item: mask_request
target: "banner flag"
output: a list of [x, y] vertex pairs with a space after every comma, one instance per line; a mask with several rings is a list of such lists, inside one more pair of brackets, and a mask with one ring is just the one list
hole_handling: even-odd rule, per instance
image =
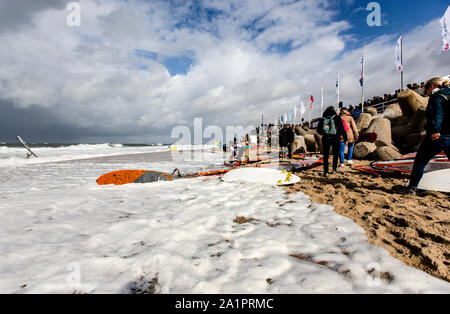
[[402, 48], [402, 36], [400, 36], [399, 40], [398, 38], [397, 44], [395, 50], [395, 56], [396, 60], [395, 62], [397, 71], [399, 72], [403, 72], [403, 67]]
[[361, 72], [361, 76], [359, 81], [362, 88], [364, 85], [364, 65], [365, 59], [364, 61], [364, 57], [363, 55], [361, 63], [362, 67]]
[[441, 51], [450, 51], [450, 7], [449, 5], [443, 17], [440, 21], [442, 30], [443, 44]]

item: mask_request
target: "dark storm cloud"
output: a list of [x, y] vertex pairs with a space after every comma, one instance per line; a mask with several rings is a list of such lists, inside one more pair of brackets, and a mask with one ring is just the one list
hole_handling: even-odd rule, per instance
[[0, 142], [14, 142], [17, 135], [27, 138], [30, 142], [72, 141], [81, 136], [84, 136], [90, 133], [88, 130], [65, 125], [58, 121], [53, 109], [46, 108], [38, 106], [34, 106], [24, 109], [15, 107], [12, 103], [4, 101], [0, 101]]
[[12, 30], [16, 30], [31, 23], [34, 15], [44, 10], [52, 8], [55, 9], [60, 9], [65, 7], [72, 1], [62, 0], [0, 0], [0, 33]]
[[163, 141], [168, 139], [170, 134], [170, 130], [151, 130], [147, 128], [138, 128], [132, 129], [126, 132], [122, 129], [116, 132], [112, 131], [107, 131], [94, 127], [81, 127], [69, 124], [61, 119], [57, 111], [53, 108], [48, 108], [34, 105], [27, 108], [19, 108], [14, 106], [12, 102], [6, 101], [0, 99], [0, 142], [15, 142], [18, 134], [30, 142], [56, 142], [61, 143], [90, 141], [86, 139], [91, 139], [95, 142], [103, 142], [107, 141], [116, 142], [128, 142], [127, 138], [151, 134], [154, 141]]

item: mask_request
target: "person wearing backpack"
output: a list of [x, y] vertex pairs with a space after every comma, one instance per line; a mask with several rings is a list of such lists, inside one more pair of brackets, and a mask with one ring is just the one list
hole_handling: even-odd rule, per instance
[[409, 186], [400, 192], [407, 194], [416, 194], [418, 186], [423, 176], [425, 168], [431, 159], [443, 151], [450, 160], [450, 81], [440, 78], [433, 78], [426, 83], [424, 89], [427, 95], [430, 96], [428, 105], [426, 111], [427, 123], [425, 127], [426, 131], [426, 136], [419, 149], [415, 158], [413, 169], [411, 175]]
[[323, 154], [324, 170], [324, 176], [327, 177], [329, 170], [329, 162], [330, 148], [334, 149], [333, 150], [333, 172], [340, 173], [337, 169], [340, 149], [341, 137], [346, 143], [347, 139], [347, 133], [344, 128], [342, 120], [338, 115], [335, 110], [333, 106], [329, 106], [325, 111], [322, 117], [319, 122], [317, 131], [322, 137]]
[[340, 158], [341, 166], [344, 166], [345, 153], [345, 149], [348, 143], [348, 152], [347, 163], [351, 165], [354, 162], [352, 161], [354, 145], [358, 138], [359, 138], [359, 134], [358, 129], [356, 123], [351, 114], [349, 110], [345, 108], [343, 108], [340, 113], [340, 116], [343, 122], [344, 128], [347, 134], [348, 142], [344, 142], [342, 138], [340, 145]]

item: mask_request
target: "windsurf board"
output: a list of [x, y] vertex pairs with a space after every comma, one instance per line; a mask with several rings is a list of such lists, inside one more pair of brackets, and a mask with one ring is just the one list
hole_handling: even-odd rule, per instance
[[[220, 175], [226, 173], [232, 169], [228, 169], [226, 170], [222, 170], [205, 172], [188, 175], [181, 176], [179, 172], [177, 176], [173, 174], [164, 173], [164, 172], [144, 170], [123, 170], [111, 172], [103, 175], [99, 177], [96, 181], [98, 185], [122, 185], [136, 183], [150, 183], [162, 181], [172, 181], [177, 179], [188, 178], [193, 178], [205, 176], [209, 176]], [[178, 169], [173, 172], [175, 173]]]
[[422, 179], [419, 184], [418, 189], [432, 191], [443, 192], [450, 193], [450, 169], [446, 169], [440, 170], [425, 173]]
[[221, 179], [225, 182], [235, 182], [254, 183], [258, 183], [267, 184], [275, 186], [281, 186], [292, 185], [300, 182], [300, 178], [292, 173], [285, 170], [282, 171], [280, 170], [265, 168], [243, 168], [239, 169], [233, 170], [224, 175]]
[[31, 155], [35, 156], [37, 158], [39, 157], [32, 151], [31, 150], [25, 141], [19, 136], [16, 136], [17, 140], [21, 143], [23, 147], [29, 151]]
[[154, 171], [140, 170], [121, 170], [108, 173], [101, 176], [96, 181], [98, 185], [121, 185], [135, 183], [146, 183], [162, 181], [171, 181], [175, 179], [175, 177], [169, 174], [161, 172]]

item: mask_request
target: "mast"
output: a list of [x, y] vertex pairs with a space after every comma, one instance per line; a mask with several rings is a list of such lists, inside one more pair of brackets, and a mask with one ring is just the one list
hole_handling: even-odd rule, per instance
[[321, 90], [321, 109], [320, 116], [321, 118], [323, 113], [324, 97], [324, 90], [323, 85], [322, 83]]
[[365, 96], [364, 92], [365, 82], [365, 53], [363, 48], [362, 66], [362, 99], [361, 97], [362, 112], [364, 112], [364, 108]]
[[401, 37], [401, 62], [402, 66], [401, 77], [401, 91], [405, 90], [404, 89], [404, 76], [403, 59], [403, 37]]
[[339, 108], [340, 98], [340, 76], [338, 71], [337, 87], [337, 108]]

